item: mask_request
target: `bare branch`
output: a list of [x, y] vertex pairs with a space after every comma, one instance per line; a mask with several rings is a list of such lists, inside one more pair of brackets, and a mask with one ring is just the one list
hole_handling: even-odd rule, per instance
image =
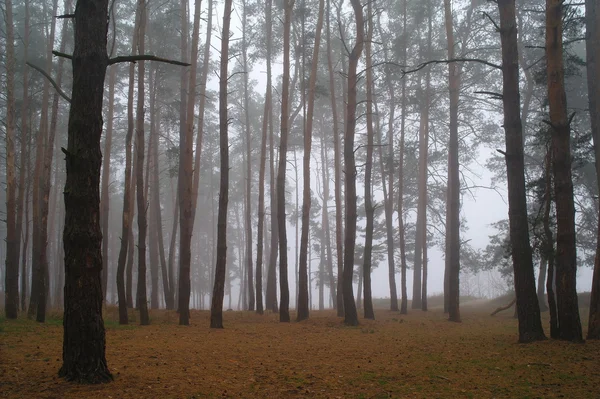
[[68, 102], [70, 103], [71, 99], [66, 95], [58, 85], [52, 78], [51, 76], [46, 73], [43, 69], [27, 61], [26, 64], [30, 67], [36, 70], [44, 76], [52, 85], [56, 90], [60, 96]]
[[141, 55], [118, 56], [110, 59], [109, 58], [108, 65], [112, 65], [118, 63], [125, 62], [148, 61], [153, 61], [166, 63], [175, 65], [184, 66], [190, 66], [189, 63], [173, 60], [171, 60], [147, 54], [143, 54]]

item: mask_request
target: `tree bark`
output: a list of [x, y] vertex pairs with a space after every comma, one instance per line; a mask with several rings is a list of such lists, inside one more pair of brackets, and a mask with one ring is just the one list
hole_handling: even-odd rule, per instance
[[[402, 79], [401, 100], [401, 126], [399, 152], [398, 189], [398, 213], [399, 235], [399, 241], [401, 260], [401, 301], [400, 314], [407, 314], [408, 302], [407, 285], [406, 281], [407, 271], [404, 220], [404, 160], [405, 138], [406, 112], [407, 105], [406, 96], [406, 79]], [[402, 56], [403, 64], [406, 65], [407, 61], [407, 0], [403, 0], [403, 33]]]
[[[144, 183], [145, 136], [144, 125], [145, 85], [145, 62], [141, 60], [138, 64], [138, 92], [136, 116], [136, 134], [135, 138], [137, 157], [136, 186], [136, 190], [138, 217], [138, 270], [136, 302], [140, 313], [140, 325], [149, 325], [149, 319], [146, 288], [146, 246], [147, 226], [146, 199]], [[145, 30], [147, 15], [146, 4], [145, 0], [138, 0], [138, 6], [140, 9], [138, 39], [138, 54], [144, 54], [145, 40]]]
[[110, 67], [109, 76], [109, 95], [107, 122], [103, 155], [102, 176], [101, 203], [101, 217], [102, 233], [104, 238], [102, 247], [103, 269], [102, 276], [103, 298], [106, 300], [108, 281], [108, 251], [109, 243], [108, 239], [109, 227], [110, 197], [109, 189], [111, 172], [110, 171], [110, 161], [112, 145], [114, 110], [115, 87], [116, 81], [116, 71], [117, 65]]
[[566, 340], [577, 342], [583, 341], [576, 288], [576, 270], [577, 266], [575, 226], [575, 214], [571, 168], [570, 133], [570, 121], [568, 116], [564, 80], [562, 24], [562, 0], [546, 0], [546, 49], [548, 84], [548, 97], [550, 112], [550, 120], [552, 129], [553, 167], [557, 225], [556, 282], [557, 288], [557, 299], [559, 338]]
[[18, 315], [19, 299], [19, 250], [17, 246], [16, 201], [16, 173], [15, 150], [15, 84], [14, 80], [15, 70], [14, 36], [12, 0], [5, 0], [6, 42], [6, 81], [7, 85], [6, 94], [6, 170], [6, 221], [7, 227], [5, 273], [5, 316], [10, 319], [16, 319]]
[[222, 316], [227, 256], [227, 238], [226, 234], [229, 181], [229, 163], [228, 114], [227, 95], [229, 47], [230, 26], [232, 7], [232, 0], [226, 0], [224, 8], [221, 47], [221, 56], [219, 80], [219, 112], [220, 134], [220, 185], [217, 236], [217, 260], [215, 270], [215, 277], [211, 308], [210, 328], [223, 328], [223, 320]]
[[279, 241], [280, 265], [279, 264], [280, 280], [280, 300], [279, 313], [281, 322], [290, 322], [289, 309], [288, 263], [285, 205], [285, 179], [287, 163], [287, 152], [289, 129], [288, 125], [289, 121], [289, 84], [290, 78], [289, 74], [290, 56], [290, 31], [292, 10], [294, 5], [294, 0], [285, 0], [284, 11], [284, 25], [283, 49], [284, 55], [283, 76], [281, 106], [281, 128], [279, 158], [279, 162], [277, 178], [277, 210]]
[[330, 0], [327, 0], [327, 12], [326, 16], [327, 32], [327, 58], [329, 78], [329, 85], [333, 123], [334, 168], [334, 194], [336, 226], [335, 234], [336, 242], [337, 266], [337, 282], [336, 303], [337, 317], [344, 317], [342, 280], [343, 272], [343, 236], [342, 213], [341, 183], [342, 181], [341, 172], [340, 139], [340, 134], [337, 109], [337, 99], [335, 93], [335, 81], [332, 57], [331, 38], [330, 15], [331, 9], [330, 4]]
[[544, 235], [543, 248], [544, 254], [548, 260], [548, 273], [546, 281], [546, 288], [548, 301], [550, 320], [550, 338], [558, 338], [558, 323], [556, 302], [555, 289], [555, 260], [554, 237], [550, 224], [550, 214], [552, 202], [552, 175], [551, 171], [552, 159], [552, 151], [551, 146], [547, 150], [545, 161], [544, 173], [545, 183], [545, 190], [543, 223]]
[[[334, 309], [337, 308], [337, 296], [336, 281], [333, 272], [333, 265], [330, 228], [329, 215], [330, 178], [329, 171], [329, 165], [325, 140], [325, 136], [323, 133], [321, 137], [321, 158], [322, 162], [323, 194], [322, 217], [322, 228], [324, 231], [324, 238], [326, 247], [327, 267], [332, 305]], [[322, 128], [322, 133], [325, 131]]]
[[[129, 69], [129, 80], [128, 93], [127, 114], [128, 122], [125, 142], [125, 161], [123, 207], [121, 237], [121, 244], [118, 257], [116, 278], [119, 312], [119, 324], [128, 324], [128, 302], [125, 280], [126, 265], [127, 261], [131, 234], [132, 211], [131, 200], [132, 196], [131, 191], [132, 186], [131, 182], [132, 176], [132, 141], [134, 128], [133, 113], [134, 77], [135, 66], [130, 62]], [[137, 46], [137, 26], [139, 22], [139, 13], [136, 9], [136, 15], [134, 27], [134, 34], [132, 38], [132, 53], [134, 53]], [[134, 245], [132, 240], [131, 245]], [[130, 284], [128, 279], [128, 285]]]
[[194, 213], [192, 196], [193, 172], [193, 128], [196, 91], [197, 60], [198, 56], [199, 40], [200, 0], [194, 0], [194, 21], [192, 37], [191, 62], [189, 74], [189, 84], [187, 94], [186, 127], [180, 139], [180, 154], [179, 181], [178, 185], [180, 206], [180, 250], [179, 298], [178, 309], [180, 317], [179, 325], [189, 325], [189, 305], [191, 290], [190, 272], [191, 268], [191, 241], [194, 222], [193, 217]]
[[[585, 0], [586, 14], [586, 35], [587, 73], [589, 108], [596, 166], [597, 185], [600, 191], [600, 84], [597, 79], [600, 75], [600, 63], [597, 58], [600, 51], [600, 16], [599, 7], [596, 0]], [[597, 235], [597, 242], [591, 293], [589, 319], [587, 337], [589, 339], [600, 339], [600, 212], [599, 214], [598, 228]]]
[[[450, 321], [461, 322], [459, 303], [460, 299], [460, 192], [459, 169], [458, 122], [458, 108], [460, 84], [460, 70], [456, 63], [449, 63], [450, 123], [450, 135], [448, 147], [448, 174], [447, 207], [446, 266], [447, 283], [444, 288], [447, 289], [446, 302]], [[448, 58], [452, 60], [455, 56], [454, 51], [454, 31], [451, 5], [449, 0], [444, 0], [447, 39], [448, 47]]]
[[367, 154], [365, 169], [365, 183], [364, 185], [366, 224], [365, 240], [363, 258], [364, 302], [364, 319], [375, 319], [372, 298], [371, 273], [373, 241], [374, 219], [375, 208], [372, 203], [372, 174], [373, 156], [374, 138], [373, 115], [373, 80], [371, 50], [371, 43], [373, 35], [373, 19], [371, 1], [367, 5], [367, 31], [365, 47], [366, 79], [366, 104], [367, 112], [366, 116], [367, 124], [367, 146], [366, 150]]
[[108, 60], [106, 45], [108, 9], [108, 0], [79, 0], [75, 12], [75, 43], [72, 61], [73, 73], [72, 99], [69, 116], [68, 143], [65, 151], [67, 176], [64, 190], [65, 210], [65, 225], [63, 238], [65, 254], [65, 282], [63, 361], [59, 375], [67, 380], [90, 383], [108, 382], [112, 379], [105, 357], [105, 333], [102, 315], [102, 296], [101, 277], [102, 263], [101, 248], [102, 236], [100, 228], [99, 211], [100, 194], [99, 190], [101, 162], [100, 141], [102, 130], [102, 109], [104, 82]]
[[345, 177], [345, 223], [346, 229], [344, 251], [343, 292], [345, 316], [344, 323], [353, 326], [358, 325], [358, 319], [352, 284], [353, 278], [356, 232], [357, 210], [356, 177], [357, 173], [355, 164], [354, 147], [356, 122], [357, 88], [357, 67], [364, 43], [364, 18], [360, 0], [351, 0], [356, 22], [356, 42], [349, 56], [349, 61], [347, 87], [348, 93], [345, 138], [344, 145]]
[[498, 5], [500, 14], [502, 54], [504, 125], [506, 140], [506, 153], [505, 157], [507, 168], [510, 234], [519, 325], [519, 341], [523, 343], [546, 339], [541, 324], [539, 307], [536, 294], [531, 249], [529, 242], [529, 237], [524, 172], [524, 160], [522, 134], [522, 127], [520, 115], [520, 104], [517, 35], [514, 0], [499, 0]]

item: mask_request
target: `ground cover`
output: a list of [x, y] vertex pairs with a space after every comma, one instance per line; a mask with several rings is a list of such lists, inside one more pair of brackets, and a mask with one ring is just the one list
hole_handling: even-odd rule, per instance
[[60, 314], [51, 315], [46, 325], [25, 319], [0, 320], [0, 398], [214, 398], [218, 397], [269, 398], [303, 397], [326, 398], [383, 398], [392, 397], [425, 398], [592, 398], [600, 396], [600, 341], [575, 344], [550, 340], [527, 345], [517, 344], [517, 325], [510, 310], [493, 317], [489, 317], [489, 308], [464, 305], [462, 310], [463, 324], [450, 323], [438, 308], [428, 312], [412, 311], [407, 315], [380, 309], [376, 310], [377, 321], [362, 320], [359, 327], [345, 327], [332, 311], [312, 312], [309, 320], [299, 323], [279, 323], [277, 314], [256, 315], [250, 312], [226, 312], [224, 316], [225, 330], [209, 330], [209, 312], [192, 310], [191, 327], [177, 326], [177, 313], [170, 311], [151, 311], [152, 325], [141, 327], [134, 322], [128, 326], [118, 326], [116, 310], [110, 308], [105, 315], [107, 331], [107, 360], [115, 381], [110, 384], [83, 386], [65, 382], [56, 375], [61, 364], [62, 330]]

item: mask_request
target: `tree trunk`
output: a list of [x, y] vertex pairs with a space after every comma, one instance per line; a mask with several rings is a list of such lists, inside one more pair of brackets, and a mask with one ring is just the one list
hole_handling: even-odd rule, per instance
[[329, 169], [329, 164], [327, 155], [327, 151], [325, 143], [325, 138], [324, 129], [322, 129], [321, 144], [321, 161], [322, 165], [323, 191], [322, 220], [322, 228], [324, 231], [324, 237], [326, 248], [327, 268], [332, 305], [335, 310], [337, 307], [336, 281], [333, 272], [333, 265], [330, 230], [329, 213], [330, 180]]
[[65, 254], [65, 282], [63, 362], [59, 375], [67, 380], [90, 383], [108, 382], [112, 379], [105, 357], [105, 333], [102, 315], [102, 296], [101, 277], [102, 263], [101, 248], [102, 236], [100, 228], [99, 211], [100, 194], [99, 190], [101, 162], [100, 141], [102, 130], [102, 110], [104, 82], [108, 59], [106, 51], [108, 0], [79, 0], [75, 9], [74, 30], [75, 43], [72, 61], [73, 75], [72, 101], [70, 109], [67, 147], [65, 151], [67, 176], [64, 190], [65, 210], [65, 225], [63, 238]]
[[[591, 126], [596, 164], [597, 185], [600, 191], [600, 84], [597, 79], [600, 74], [600, 63], [597, 58], [600, 51], [600, 16], [599, 7], [596, 0], [586, 0], [585, 4], [586, 8], [586, 41], [588, 94]], [[587, 339], [600, 339], [600, 212], [599, 215], [596, 252], [590, 302], [590, 308]]]
[[[125, 281], [126, 265], [129, 257], [130, 261], [132, 256], [128, 256], [130, 244], [132, 215], [133, 211], [131, 204], [132, 195], [131, 191], [132, 187], [132, 141], [134, 128], [133, 111], [134, 79], [135, 65], [130, 62], [129, 69], [129, 81], [128, 92], [127, 115], [128, 120], [125, 149], [125, 161], [123, 206], [122, 221], [121, 244], [118, 258], [116, 278], [119, 310], [119, 324], [128, 324], [128, 315], [127, 310], [129, 303]], [[139, 11], [136, 10], [136, 15], [134, 27], [134, 34], [132, 38], [132, 53], [134, 53], [137, 46], [137, 28], [139, 21]], [[128, 274], [127, 286], [130, 286], [130, 279]], [[131, 246], [133, 245], [133, 241], [131, 241]]]
[[6, 42], [6, 81], [7, 85], [6, 94], [6, 181], [6, 225], [7, 223], [5, 274], [5, 316], [10, 319], [16, 319], [18, 315], [19, 299], [19, 255], [16, 218], [16, 173], [15, 150], [15, 84], [14, 80], [15, 70], [14, 38], [12, 6], [12, 0], [5, 0]]
[[[460, 83], [460, 67], [455, 63], [449, 63], [450, 123], [450, 135], [448, 147], [448, 171], [446, 249], [445, 280], [445, 299], [450, 321], [461, 322], [459, 303], [460, 299], [460, 191], [459, 168], [458, 123], [458, 111]], [[455, 58], [454, 49], [454, 26], [451, 5], [449, 0], [444, 0], [446, 28], [448, 49], [448, 59]]]
[[352, 326], [358, 325], [358, 319], [352, 284], [353, 278], [356, 232], [357, 210], [356, 177], [357, 173], [355, 164], [354, 147], [356, 122], [357, 88], [357, 67], [364, 43], [364, 18], [360, 0], [351, 0], [356, 22], [356, 42], [349, 56], [349, 62], [347, 86], [348, 93], [347, 106], [345, 139], [344, 144], [345, 177], [345, 222], [346, 230], [345, 234], [343, 282], [344, 314], [344, 324]]
[[285, 0], [283, 43], [284, 60], [281, 104], [281, 128], [279, 158], [279, 164], [277, 178], [277, 210], [279, 241], [280, 263], [279, 267], [280, 277], [280, 305], [279, 310], [281, 322], [290, 322], [289, 309], [288, 264], [285, 204], [285, 179], [287, 163], [287, 152], [289, 129], [288, 125], [289, 119], [289, 84], [290, 78], [289, 73], [290, 57], [290, 31], [292, 10], [294, 5], [294, 0]]
[[103, 155], [102, 176], [101, 203], [101, 220], [103, 239], [102, 251], [103, 267], [102, 277], [103, 297], [106, 300], [108, 281], [108, 254], [109, 240], [108, 242], [109, 226], [110, 196], [109, 190], [111, 173], [110, 166], [112, 142], [114, 111], [115, 88], [116, 80], [116, 66], [111, 66], [109, 72], [109, 97], [107, 123], [104, 147]]
[[[404, 215], [403, 198], [404, 200], [404, 159], [405, 137], [406, 113], [407, 104], [406, 97], [406, 79], [402, 79], [401, 102], [401, 129], [399, 151], [398, 190], [398, 213], [399, 235], [399, 241], [401, 260], [401, 301], [400, 314], [407, 314], [408, 302], [407, 285], [406, 280], [407, 270], [406, 255], [405, 238]], [[403, 64], [406, 65], [407, 61], [407, 0], [403, 0], [403, 48], [402, 53]]]
[[[136, 135], [135, 139], [137, 156], [136, 186], [136, 190], [138, 217], [138, 271], [136, 300], [137, 306], [140, 312], [140, 325], [149, 325], [149, 319], [146, 288], [146, 245], [147, 227], [146, 198], [144, 184], [144, 171], [145, 143], [144, 121], [145, 87], [144, 83], [145, 73], [145, 62], [141, 60], [138, 64], [138, 92], [136, 116]], [[138, 0], [138, 6], [140, 9], [138, 39], [138, 54], [144, 54], [145, 40], [145, 29], [147, 17], [146, 3], [145, 0]]]
[[192, 200], [193, 156], [193, 129], [196, 88], [197, 63], [199, 43], [200, 0], [195, 0], [193, 33], [192, 34], [191, 65], [189, 73], [189, 80], [186, 116], [186, 127], [180, 138], [180, 153], [179, 180], [178, 184], [180, 208], [180, 265], [179, 282], [178, 309], [180, 317], [179, 325], [189, 325], [189, 305], [191, 290], [190, 272], [191, 268], [191, 240], [194, 222], [193, 217], [194, 213]]
[[541, 324], [539, 307], [536, 294], [531, 250], [529, 236], [524, 173], [524, 161], [521, 120], [520, 114], [519, 73], [516, 22], [515, 15], [515, 0], [499, 0], [498, 5], [500, 14], [502, 54], [504, 125], [506, 140], [506, 153], [505, 157], [507, 168], [509, 211], [510, 237], [512, 253], [519, 325], [519, 341], [523, 343], [546, 339]]
[[329, 85], [333, 123], [334, 168], [334, 187], [336, 228], [335, 232], [337, 261], [337, 273], [336, 308], [338, 317], [344, 317], [342, 280], [343, 270], [343, 236], [342, 213], [341, 184], [342, 180], [341, 176], [340, 135], [340, 130], [338, 125], [337, 100], [335, 93], [335, 83], [334, 70], [332, 58], [330, 18], [331, 9], [330, 0], [327, 0], [326, 22], [327, 28], [326, 30], [327, 36], [326, 42], [327, 46], [327, 57], [329, 80]]
[[223, 17], [223, 24], [221, 40], [221, 58], [219, 80], [219, 112], [220, 134], [220, 155], [221, 159], [219, 204], [217, 242], [217, 260], [215, 270], [215, 277], [211, 308], [210, 325], [211, 328], [223, 328], [222, 314], [227, 257], [227, 238], [226, 234], [227, 222], [227, 214], [229, 183], [229, 152], [227, 95], [229, 47], [230, 26], [232, 7], [232, 0], [226, 0], [225, 3]]
[[552, 158], [552, 150], [550, 146], [547, 150], [545, 161], [545, 166], [544, 171], [545, 185], [544, 212], [543, 219], [544, 239], [543, 244], [544, 246], [543, 251], [548, 260], [548, 273], [546, 281], [546, 287], [550, 319], [550, 338], [558, 338], [558, 323], [555, 290], [555, 259], [554, 238], [552, 230], [550, 226], [550, 213], [552, 201], [552, 176], [551, 172]]
[[574, 196], [571, 170], [570, 131], [570, 121], [568, 116], [564, 83], [562, 22], [562, 0], [546, 0], [546, 49], [548, 85], [548, 98], [552, 131], [553, 167], [557, 225], [557, 232], [556, 277], [559, 338], [566, 340], [577, 342], [583, 341], [576, 287], [576, 271], [577, 267]]
[[[299, 286], [297, 310], [297, 322], [309, 318], [309, 300], [308, 282], [309, 276], [307, 272], [308, 239], [310, 220], [311, 197], [310, 180], [310, 163], [312, 140], [312, 130], [314, 115], [315, 92], [317, 76], [318, 59], [320, 44], [320, 39], [323, 22], [324, 0], [320, 0], [318, 17], [316, 29], [309, 83], [308, 105], [304, 136], [303, 167], [303, 191], [302, 214], [302, 225], [300, 245], [299, 268]], [[322, 287], [322, 281], [320, 283]]]
[[367, 140], [367, 155], [365, 169], [365, 181], [364, 185], [366, 224], [366, 230], [363, 259], [364, 301], [364, 319], [375, 319], [372, 300], [371, 272], [374, 222], [374, 217], [375, 209], [372, 203], [372, 171], [374, 139], [373, 114], [373, 79], [371, 53], [371, 43], [373, 35], [373, 20], [371, 1], [367, 5], [367, 31], [365, 47], [366, 76]]
[[548, 260], [546, 256], [542, 256], [540, 260], [539, 271], [537, 286], [537, 290], [538, 302], [540, 307], [540, 311], [543, 312], [547, 311], [548, 309], [546, 305], [545, 292], [545, 285], [547, 273]]

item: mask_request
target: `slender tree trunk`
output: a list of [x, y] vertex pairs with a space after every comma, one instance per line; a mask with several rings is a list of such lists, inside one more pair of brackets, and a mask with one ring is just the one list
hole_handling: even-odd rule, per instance
[[[18, 260], [20, 255], [23, 224], [24, 207], [28, 207], [25, 197], [25, 181], [27, 168], [29, 161], [29, 136], [30, 138], [28, 119], [30, 118], [29, 105], [29, 87], [28, 68], [26, 64], [28, 57], [30, 23], [29, 0], [24, 0], [24, 7], [25, 7], [23, 40], [24, 48], [23, 77], [23, 96], [21, 112], [21, 132], [20, 141], [19, 178], [18, 191], [16, 199], [16, 218], [14, 250], [16, 254], [17, 263], [17, 272], [19, 265]], [[27, 293], [26, 252], [24, 253], [23, 260], [23, 265], [21, 275], [21, 289], [20, 294], [21, 310], [26, 311]], [[13, 26], [11, 27], [10, 37], [14, 38]], [[9, 52], [7, 48], [6, 54], [7, 58], [6, 64], [8, 69], [8, 58]], [[12, 49], [12, 57], [14, 57], [14, 43]], [[14, 71], [14, 58], [11, 66]], [[7, 41], [9, 40], [8, 29], [7, 27]], [[13, 95], [12, 103], [14, 107], [14, 90]], [[6, 289], [5, 292], [10, 294], [10, 290]], [[14, 109], [12, 117], [14, 125]], [[9, 241], [7, 236], [7, 251]], [[7, 98], [7, 112], [9, 103]], [[7, 124], [8, 122], [8, 111], [7, 113]], [[13, 91], [14, 89], [14, 79], [13, 81]], [[7, 96], [8, 98], [8, 86], [7, 88]], [[7, 192], [7, 202], [8, 200], [8, 190]], [[10, 19], [12, 20], [12, 11]], [[6, 270], [8, 273], [8, 266]]]
[[545, 292], [545, 285], [547, 273], [548, 260], [546, 256], [542, 256], [540, 260], [539, 271], [537, 286], [537, 290], [538, 302], [540, 306], [540, 311], [543, 312], [547, 311], [548, 309], [546, 305]]
[[[145, 62], [141, 60], [138, 64], [138, 94], [136, 116], [136, 134], [135, 139], [137, 156], [136, 189], [138, 216], [138, 268], [137, 291], [136, 299], [140, 314], [140, 325], [149, 325], [149, 319], [146, 288], [146, 246], [147, 226], [146, 199], [144, 183], [145, 132], [144, 127], [145, 87], [144, 81], [145, 75]], [[140, 55], [145, 53], [145, 29], [147, 17], [146, 3], [145, 0], [138, 0], [138, 6], [140, 10], [138, 37], [138, 52]]]
[[[594, 151], [596, 162], [596, 171], [598, 188], [600, 191], [600, 84], [597, 77], [600, 76], [600, 63], [597, 58], [600, 51], [600, 16], [599, 7], [596, 0], [585, 0], [586, 14], [586, 37], [588, 89], [588, 93], [591, 127], [594, 146]], [[600, 212], [599, 214], [596, 252], [590, 302], [590, 308], [587, 339], [600, 339]]]
[[[460, 68], [454, 63], [449, 63], [450, 121], [450, 135], [448, 147], [448, 171], [446, 247], [445, 288], [445, 299], [450, 321], [461, 322], [459, 303], [460, 299], [460, 285], [459, 281], [460, 269], [460, 192], [459, 169], [458, 124], [458, 107], [460, 84]], [[449, 0], [444, 0], [448, 53], [449, 60], [454, 58], [454, 31], [451, 5]]]
[[103, 269], [102, 277], [103, 297], [106, 300], [108, 281], [108, 255], [109, 239], [108, 241], [109, 227], [110, 195], [109, 191], [111, 172], [110, 166], [112, 143], [114, 111], [115, 88], [116, 80], [116, 66], [111, 66], [109, 72], [109, 97], [107, 123], [103, 155], [102, 176], [101, 205], [101, 217], [102, 233], [104, 238], [102, 247]]
[[102, 315], [102, 296], [101, 277], [102, 263], [101, 248], [102, 236], [100, 228], [99, 212], [100, 194], [99, 190], [101, 162], [100, 141], [102, 130], [102, 110], [104, 81], [108, 60], [106, 49], [108, 0], [79, 0], [74, 14], [75, 42], [72, 61], [73, 77], [72, 101], [70, 109], [67, 147], [65, 151], [67, 176], [64, 190], [65, 212], [65, 225], [63, 238], [65, 254], [65, 279], [63, 363], [58, 375], [67, 380], [90, 383], [108, 382], [112, 379], [105, 357], [105, 333]]
[[[406, 113], [407, 104], [406, 97], [406, 79], [402, 79], [401, 98], [401, 126], [399, 152], [398, 189], [398, 213], [399, 235], [399, 241], [401, 260], [401, 301], [400, 314], [408, 314], [408, 299], [406, 278], [407, 274], [404, 217], [404, 159], [405, 137]], [[406, 65], [407, 61], [407, 0], [403, 0], [403, 47], [402, 54], [403, 64]]]
[[[133, 113], [134, 79], [135, 66], [130, 62], [129, 69], [129, 83], [128, 92], [127, 115], [128, 120], [125, 149], [125, 168], [122, 221], [121, 242], [120, 250], [118, 257], [116, 279], [119, 311], [119, 324], [128, 324], [128, 316], [127, 309], [129, 304], [125, 280], [126, 264], [129, 258], [131, 261], [131, 256], [128, 256], [130, 246], [132, 214], [133, 210], [131, 205], [132, 171], [132, 141], [134, 128]], [[132, 53], [134, 53], [137, 46], [137, 28], [139, 21], [139, 11], [136, 11], [136, 15], [134, 29], [134, 34], [132, 38]], [[128, 274], [127, 286], [130, 286], [130, 279]]]
[[326, 30], [327, 36], [326, 40], [327, 48], [327, 57], [329, 80], [329, 87], [331, 103], [333, 123], [334, 168], [334, 187], [336, 228], [335, 232], [336, 242], [337, 266], [337, 275], [336, 308], [338, 317], [344, 317], [342, 280], [343, 272], [343, 236], [342, 213], [341, 185], [342, 179], [341, 175], [340, 136], [340, 130], [338, 125], [337, 100], [335, 93], [335, 82], [333, 62], [332, 58], [330, 16], [331, 10], [330, 0], [327, 0], [326, 21], [327, 28]]
[[18, 315], [19, 299], [19, 256], [16, 217], [16, 173], [15, 150], [15, 84], [14, 80], [15, 70], [14, 37], [12, 0], [5, 0], [6, 42], [6, 82], [7, 86], [6, 93], [6, 180], [6, 223], [7, 227], [5, 273], [5, 316], [10, 319], [16, 319]]
[[180, 317], [179, 325], [189, 325], [189, 305], [191, 290], [190, 272], [191, 268], [191, 240], [194, 221], [193, 217], [194, 213], [192, 200], [193, 156], [193, 128], [196, 91], [197, 60], [198, 56], [199, 40], [200, 0], [194, 0], [194, 21], [192, 37], [191, 62], [188, 91], [186, 117], [186, 127], [180, 138], [180, 159], [178, 188], [179, 192], [180, 212], [180, 262], [178, 308]]
[[[297, 310], [297, 322], [309, 318], [308, 289], [308, 282], [309, 276], [307, 272], [308, 239], [310, 220], [311, 197], [310, 180], [310, 161], [312, 142], [312, 130], [314, 115], [315, 92], [317, 75], [318, 57], [319, 53], [321, 32], [323, 23], [324, 0], [319, 0], [319, 11], [316, 29], [309, 83], [308, 105], [304, 137], [303, 166], [303, 192], [302, 215], [302, 225], [300, 245], [299, 268], [299, 286]], [[321, 287], [323, 282], [320, 281]]]
[[367, 155], [365, 169], [365, 181], [364, 185], [366, 224], [366, 229], [363, 260], [364, 302], [364, 319], [375, 319], [372, 300], [371, 272], [374, 222], [374, 217], [375, 209], [372, 203], [372, 171], [374, 139], [373, 114], [373, 79], [371, 53], [371, 43], [373, 35], [373, 20], [371, 1], [367, 5], [367, 31], [365, 47], [366, 76], [367, 140]]
[[[260, 157], [259, 178], [258, 213], [257, 240], [256, 280], [256, 312], [263, 315], [264, 309], [263, 302], [262, 281], [264, 228], [265, 210], [264, 198], [265, 184], [266, 154], [268, 126], [269, 126], [269, 116], [271, 112], [271, 91], [270, 61], [270, 47], [271, 35], [267, 35], [267, 57], [266, 61], [268, 70], [266, 87], [264, 113], [263, 113]], [[267, 32], [271, 32], [270, 19], [267, 23], [268, 27]], [[266, 6], [270, 9], [271, 5], [269, 0]], [[265, 12], [268, 16], [270, 10]]]
[[[26, 169], [21, 169], [21, 173], [27, 173], [28, 176], [26, 186], [24, 197], [24, 219], [25, 229], [24, 233], [22, 253], [21, 298], [21, 309], [24, 313], [27, 309], [28, 280], [28, 252], [30, 232], [29, 213], [30, 208], [29, 205], [29, 200], [31, 192], [31, 185], [32, 181], [31, 176], [31, 159], [29, 158], [26, 164]], [[30, 137], [27, 137], [27, 154], [31, 153], [31, 142]]]
[[548, 273], [546, 281], [546, 288], [548, 301], [550, 320], [550, 338], [558, 338], [558, 323], [556, 302], [555, 289], [555, 260], [554, 237], [550, 224], [550, 214], [552, 202], [552, 175], [551, 171], [552, 159], [552, 151], [551, 146], [547, 150], [545, 161], [544, 173], [545, 185], [544, 211], [543, 218], [544, 240], [543, 242], [544, 246], [543, 251], [548, 260]]
[[327, 151], [325, 141], [325, 130], [321, 129], [322, 134], [321, 139], [321, 159], [322, 167], [323, 189], [322, 222], [322, 228], [324, 231], [324, 237], [326, 249], [327, 268], [332, 305], [334, 309], [337, 308], [336, 282], [333, 271], [333, 265], [330, 228], [329, 215], [330, 178], [329, 173], [329, 163], [327, 155]]
[[577, 267], [575, 221], [575, 214], [571, 168], [570, 133], [570, 121], [568, 116], [564, 80], [562, 24], [562, 0], [546, 0], [546, 49], [548, 84], [548, 97], [550, 112], [550, 119], [552, 130], [553, 165], [557, 225], [557, 263], [556, 274], [559, 338], [576, 342], [583, 341], [576, 288], [576, 271]]
[[287, 152], [289, 129], [288, 125], [289, 119], [289, 97], [290, 33], [292, 11], [294, 4], [294, 0], [285, 0], [284, 13], [284, 37], [283, 50], [284, 54], [283, 77], [281, 104], [281, 128], [279, 158], [279, 164], [277, 178], [277, 210], [279, 241], [280, 263], [279, 267], [280, 277], [280, 305], [279, 310], [281, 322], [290, 322], [289, 309], [288, 262], [286, 225], [285, 204], [285, 179], [287, 163]]
[[509, 209], [510, 238], [512, 253], [519, 325], [519, 341], [523, 343], [546, 339], [541, 324], [539, 307], [536, 293], [531, 250], [529, 237], [524, 172], [524, 159], [520, 110], [519, 75], [517, 36], [514, 0], [499, 0], [498, 4], [500, 15], [501, 31], [503, 87], [504, 125], [506, 139], [506, 153], [505, 158], [507, 166]]
[[345, 179], [345, 223], [346, 229], [344, 251], [343, 290], [345, 318], [344, 323], [351, 326], [358, 325], [358, 320], [352, 285], [353, 277], [356, 233], [357, 210], [356, 177], [357, 173], [355, 164], [354, 147], [356, 121], [357, 89], [357, 67], [364, 43], [364, 18], [360, 0], [351, 0], [356, 22], [356, 42], [349, 56], [348, 80], [347, 87], [348, 92], [345, 136], [344, 145]]
[[228, 130], [227, 85], [229, 77], [228, 72], [230, 22], [232, 9], [232, 0], [226, 0], [224, 8], [221, 48], [219, 107], [220, 139], [220, 155], [221, 159], [219, 204], [218, 221], [217, 244], [217, 260], [215, 270], [215, 277], [211, 308], [210, 328], [223, 328], [222, 314], [227, 257], [227, 238], [226, 234], [227, 222], [228, 193], [229, 189], [229, 149]]

